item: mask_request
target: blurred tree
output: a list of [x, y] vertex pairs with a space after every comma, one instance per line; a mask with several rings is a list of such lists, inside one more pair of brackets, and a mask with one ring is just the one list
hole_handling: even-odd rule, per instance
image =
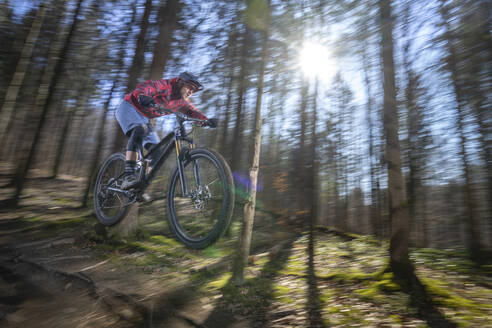
[[398, 279], [402, 279], [408, 282], [413, 274], [413, 267], [410, 261], [408, 252], [409, 224], [407, 201], [405, 193], [405, 188], [404, 181], [401, 169], [401, 153], [398, 132], [398, 115], [396, 97], [395, 70], [393, 50], [394, 46], [393, 39], [393, 18], [391, 12], [391, 0], [379, 0], [381, 41], [381, 51], [383, 78], [384, 102], [384, 125], [386, 141], [386, 151], [385, 158], [387, 165], [388, 175], [389, 212], [391, 225], [390, 251], [390, 268]]
[[335, 225], [344, 231], [348, 231], [349, 184], [348, 181], [348, 171], [350, 148], [349, 141], [351, 137], [350, 135], [353, 131], [350, 128], [351, 118], [353, 110], [353, 93], [346, 81], [343, 78], [339, 71], [334, 78], [328, 96], [332, 104], [332, 107], [335, 112], [332, 118], [329, 130], [331, 134], [332, 141], [331, 146], [332, 153], [331, 158], [331, 169], [333, 173]]
[[473, 259], [478, 260], [481, 258], [482, 246], [481, 246], [479, 222], [476, 211], [476, 202], [472, 187], [472, 181], [469, 155], [467, 151], [466, 121], [465, 104], [465, 98], [463, 86], [463, 79], [459, 71], [460, 57], [456, 43], [456, 36], [451, 26], [451, 18], [449, 5], [446, 0], [440, 0], [440, 12], [444, 27], [444, 33], [443, 37], [447, 53], [445, 58], [446, 68], [451, 74], [451, 81], [456, 101], [456, 125], [458, 129], [460, 144], [460, 153], [462, 168], [464, 176], [464, 186], [466, 213], [469, 231], [468, 248]]
[[54, 93], [53, 91], [61, 75], [62, 68], [66, 58], [71, 39], [79, 21], [78, 16], [80, 12], [83, 0], [78, 0], [73, 17], [73, 22], [69, 27], [67, 35], [64, 39], [61, 47], [53, 46], [49, 56], [49, 62], [46, 68], [36, 96], [36, 109], [40, 115], [34, 130], [34, 135], [32, 139], [25, 142], [20, 152], [27, 155], [18, 165], [14, 178], [16, 189], [13, 198], [9, 201], [9, 205], [16, 206], [18, 202], [24, 186], [26, 177], [32, 161], [36, 152], [42, 130], [44, 125], [47, 112], [53, 98]]
[[[406, 85], [405, 86], [405, 98], [407, 138], [403, 143], [406, 160], [408, 164], [407, 190], [411, 232], [418, 227], [424, 227], [420, 230], [423, 234], [424, 248], [427, 243], [427, 239], [426, 235], [427, 231], [426, 226], [427, 222], [420, 216], [417, 215], [418, 206], [425, 208], [426, 198], [424, 184], [427, 169], [427, 163], [430, 156], [430, 148], [433, 142], [431, 132], [425, 120], [425, 109], [422, 104], [422, 99], [425, 95], [425, 90], [422, 86], [420, 75], [411, 67], [413, 61], [410, 57], [410, 49], [412, 46], [412, 37], [409, 31], [410, 26], [410, 13], [412, 2], [408, 2], [405, 6], [403, 21], [403, 33], [402, 37], [406, 40], [403, 46], [403, 68], [405, 72]], [[425, 211], [421, 209], [418, 212], [425, 216]]]
[[[264, 7], [262, 13], [267, 12], [266, 17], [261, 17], [260, 23], [263, 28], [262, 35], [262, 48], [261, 61], [258, 74], [257, 87], [257, 93], [255, 109], [254, 132], [254, 146], [252, 156], [251, 166], [249, 172], [249, 180], [248, 193], [244, 209], [244, 214], [241, 235], [239, 241], [239, 250], [233, 270], [233, 278], [236, 284], [244, 284], [244, 269], [246, 265], [250, 251], [256, 203], [257, 182], [259, 167], [259, 162], [261, 145], [262, 129], [262, 116], [261, 112], [264, 83], [265, 68], [268, 55], [268, 46], [270, 19], [270, 0], [266, 1], [262, 0], [260, 5]], [[247, 20], [254, 19], [259, 19], [257, 16], [258, 13], [249, 11], [247, 15]], [[248, 7], [253, 5], [254, 3], [258, 4], [258, 1], [247, 1]]]
[[233, 102], [234, 92], [233, 94], [234, 87], [237, 79], [235, 74], [235, 70], [237, 54], [237, 42], [238, 32], [235, 24], [232, 24], [231, 29], [229, 33], [226, 47], [225, 64], [228, 68], [227, 78], [224, 78], [225, 84], [223, 87], [224, 90], [227, 90], [224, 119], [222, 124], [222, 139], [221, 150], [223, 154], [228, 154], [230, 149], [227, 149], [230, 120], [231, 113]]
[[230, 165], [233, 172], [239, 170], [241, 155], [243, 151], [242, 147], [242, 131], [244, 128], [243, 118], [244, 114], [244, 109], [248, 76], [249, 78], [249, 72], [248, 57], [250, 54], [250, 50], [252, 39], [250, 28], [246, 23], [243, 27], [242, 38], [238, 41], [242, 42], [240, 54], [240, 58], [237, 93], [236, 98], [235, 120], [231, 144], [231, 160]]
[[153, 58], [150, 69], [149, 79], [155, 80], [163, 78], [163, 74], [167, 63], [170, 58], [174, 33], [176, 29], [179, 15], [182, 9], [182, 5], [179, 0], [166, 0], [165, 4], [161, 4], [158, 16], [158, 22], [160, 27], [156, 45], [153, 52]]
[[[73, 148], [73, 143], [69, 143], [69, 133], [72, 132], [77, 114], [82, 118], [86, 117], [88, 113], [84, 113], [85, 105], [90, 96], [94, 91], [94, 84], [93, 75], [96, 64], [100, 59], [98, 55], [98, 49], [101, 45], [95, 33], [99, 8], [99, 3], [96, 1], [91, 4], [90, 12], [87, 15], [87, 19], [83, 22], [89, 27], [83, 33], [91, 36], [88, 40], [88, 44], [77, 49], [77, 54], [72, 56], [72, 58], [80, 57], [79, 62], [88, 63], [82, 69], [73, 85], [76, 86], [76, 97], [77, 101], [75, 106], [70, 106], [65, 113], [66, 118], [62, 124], [59, 140], [56, 147], [55, 158], [52, 164], [52, 172], [51, 176], [56, 179], [59, 175], [60, 167], [62, 160], [62, 156], [67, 145], [72, 149], [77, 150], [81, 150], [82, 146], [88, 139], [84, 137], [84, 133], [80, 133], [78, 136], [82, 141]], [[80, 163], [75, 156], [71, 160], [72, 163]], [[80, 119], [81, 126], [83, 127], [83, 119]], [[76, 69], [75, 64], [71, 69]]]
[[480, 148], [480, 156], [484, 164], [485, 178], [485, 188], [480, 190], [484, 190], [488, 203], [484, 206], [492, 237], [492, 102], [491, 98], [492, 92], [492, 17], [492, 7], [489, 1], [464, 1], [460, 3], [459, 42], [463, 45], [459, 48], [464, 52], [461, 58], [463, 62], [464, 96], [478, 127], [477, 131]]
[[[109, 93], [104, 103], [100, 121], [98, 124], [95, 138], [96, 144], [94, 151], [93, 149], [87, 176], [88, 177], [84, 191], [82, 201], [82, 207], [87, 207], [93, 181], [97, 173], [100, 161], [104, 143], [104, 133], [111, 100], [116, 92], [118, 84], [122, 82], [122, 74], [125, 67], [125, 63], [126, 47], [121, 46], [118, 52], [116, 63], [116, 73], [111, 83]], [[136, 83], [136, 77], [140, 72], [143, 61], [143, 49], [143, 45], [148, 22], [143, 22], [148, 20], [151, 4], [151, 0], [146, 0], [144, 13], [142, 18], [141, 27], [137, 41], [135, 53], [130, 70], [126, 91], [130, 91], [133, 87], [130, 86]], [[124, 45], [130, 34], [136, 15], [136, 8], [132, 7], [132, 16], [130, 22], [126, 28], [125, 32], [120, 37], [120, 44]], [[122, 131], [118, 125], [118, 131]], [[121, 140], [126, 140], [122, 136]]]
[[15, 107], [18, 95], [20, 90], [23, 86], [24, 81], [31, 58], [45, 17], [46, 7], [45, 3], [41, 2], [28, 35], [25, 41], [13, 76], [7, 90], [3, 104], [0, 110], [2, 117], [0, 121], [0, 139], [8, 132], [7, 129], [12, 119], [12, 114]]
[[[145, 6], [144, 13], [141, 21], [139, 34], [137, 38], [133, 59], [129, 70], [127, 84], [125, 90], [126, 93], [133, 91], [137, 84], [138, 75], [141, 74], [144, 62], [144, 57], [145, 43], [148, 25], [149, 24], [148, 19], [149, 18], [152, 5], [151, 1], [147, 0]], [[127, 139], [120, 127], [117, 121], [113, 121], [113, 129], [115, 132], [112, 148], [112, 152], [120, 152], [125, 148]], [[128, 37], [135, 21], [137, 8], [136, 4], [133, 4], [131, 18], [126, 31], [125, 34]], [[125, 48], [125, 39], [122, 39], [122, 47]], [[120, 55], [123, 50], [121, 49], [119, 53]]]
[[[146, 42], [146, 37], [149, 24], [149, 17], [151, 12], [152, 6], [152, 0], [145, 0], [145, 6], [143, 15], [140, 21], [140, 30], [136, 42], [134, 54], [131, 65], [129, 69], [128, 76], [128, 80], [126, 90], [127, 93], [132, 91], [136, 87], [138, 78], [142, 72], [144, 61], [144, 53]], [[133, 17], [135, 16], [136, 7], [133, 11]], [[129, 27], [127, 35], [130, 31]], [[133, 18], [131, 20], [133, 23]]]
[[379, 183], [379, 178], [377, 174], [378, 165], [375, 161], [376, 153], [374, 130], [374, 118], [375, 106], [371, 76], [373, 68], [373, 64], [369, 55], [369, 50], [372, 34], [370, 27], [372, 15], [362, 15], [360, 30], [360, 52], [366, 95], [367, 99], [366, 104], [366, 113], [368, 140], [368, 159], [370, 179], [370, 197], [371, 199], [369, 213], [369, 218], [372, 232], [375, 236], [382, 237], [381, 218], [381, 211]]

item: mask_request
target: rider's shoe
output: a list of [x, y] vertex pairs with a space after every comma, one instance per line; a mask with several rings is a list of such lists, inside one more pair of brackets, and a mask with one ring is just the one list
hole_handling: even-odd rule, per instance
[[125, 176], [121, 186], [121, 189], [126, 190], [134, 187], [137, 186], [139, 181], [138, 180], [135, 174], [129, 174]]

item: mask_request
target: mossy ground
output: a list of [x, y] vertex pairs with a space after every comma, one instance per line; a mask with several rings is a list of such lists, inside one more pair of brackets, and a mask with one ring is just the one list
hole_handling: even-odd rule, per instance
[[[218, 243], [202, 251], [189, 250], [174, 239], [167, 226], [164, 201], [160, 200], [141, 209], [140, 215], [144, 220], [139, 232], [132, 238], [124, 240], [106, 240], [94, 232], [95, 218], [86, 210], [76, 208], [77, 197], [58, 197], [54, 190], [40, 193], [38, 188], [30, 187], [31, 196], [23, 199], [23, 206], [15, 211], [2, 213], [2, 226], [13, 236], [43, 238], [57, 236], [73, 236], [77, 241], [72, 248], [72, 252], [82, 249], [102, 260], [109, 260], [113, 270], [121, 271], [118, 279], [124, 280], [138, 274], [158, 282], [157, 286], [164, 289], [179, 283], [191, 289], [196, 297], [207, 300], [216, 312], [228, 312], [235, 321], [247, 320], [251, 326], [290, 327], [326, 326], [333, 327], [427, 327], [428, 325], [411, 302], [410, 296], [395, 282], [391, 273], [382, 273], [388, 262], [387, 242], [379, 243], [370, 237], [350, 235], [348, 239], [326, 230], [314, 232], [312, 254], [309, 246], [311, 235], [306, 233], [295, 236], [279, 226], [271, 215], [261, 211], [257, 213], [252, 248], [255, 255], [246, 269], [245, 285], [235, 286], [226, 265], [210, 270], [201, 270], [229, 259], [236, 247], [241, 212], [239, 208], [229, 236], [220, 239]], [[492, 310], [491, 267], [478, 267], [469, 260], [465, 252], [453, 250], [415, 249], [410, 253], [418, 276], [425, 286], [438, 310], [451, 322], [464, 327], [492, 327]], [[292, 240], [283, 251], [272, 256], [265, 251], [287, 239]]]

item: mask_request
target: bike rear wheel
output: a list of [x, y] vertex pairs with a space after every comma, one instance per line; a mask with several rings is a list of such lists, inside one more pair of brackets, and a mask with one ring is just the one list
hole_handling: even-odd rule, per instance
[[125, 157], [121, 152], [113, 154], [102, 164], [97, 176], [94, 188], [94, 207], [97, 219], [104, 225], [110, 226], [115, 224], [123, 218], [127, 213], [129, 209], [128, 205], [129, 201], [128, 197], [121, 193], [110, 189], [113, 188], [119, 189], [123, 180], [125, 168]]
[[229, 167], [221, 155], [209, 149], [194, 149], [189, 152], [183, 164], [183, 176], [189, 192], [183, 196], [183, 188], [179, 176], [179, 171], [177, 167], [172, 174], [170, 180], [167, 199], [167, 205], [168, 219], [171, 229], [180, 241], [190, 248], [197, 249], [202, 249], [213, 243], [220, 237], [230, 224], [234, 205], [234, 185], [232, 175]]

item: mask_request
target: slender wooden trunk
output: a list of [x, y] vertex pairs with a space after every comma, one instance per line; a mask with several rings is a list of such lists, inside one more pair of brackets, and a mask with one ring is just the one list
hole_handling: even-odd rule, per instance
[[172, 47], [171, 46], [173, 39], [174, 33], [177, 27], [178, 20], [178, 16], [181, 10], [181, 4], [179, 0], [167, 0], [164, 6], [159, 10], [159, 19], [160, 25], [159, 36], [154, 50], [154, 54], [150, 70], [150, 79], [155, 80], [163, 78], [163, 74], [167, 63], [170, 57]]
[[0, 124], [0, 137], [3, 139], [4, 134], [8, 133], [7, 127], [11, 124], [12, 116], [20, 90], [24, 83], [24, 79], [27, 72], [35, 45], [37, 40], [45, 17], [46, 7], [44, 1], [42, 1], [34, 19], [32, 26], [21, 51], [20, 58], [17, 64], [14, 75], [10, 83], [6, 93], [4, 102], [0, 110], [1, 115]]
[[76, 111], [76, 106], [70, 106], [67, 111], [66, 118], [63, 123], [63, 127], [61, 128], [61, 132], [58, 144], [57, 144], [54, 162], [53, 163], [51, 177], [57, 178], [59, 174], [60, 167], [62, 160], [63, 151], [67, 142], [68, 133], [71, 129], [69, 128], [72, 126]]
[[236, 44], [235, 40], [237, 35], [234, 31], [230, 33], [227, 48], [226, 59], [226, 63], [228, 63], [228, 72], [227, 85], [224, 86], [224, 89], [227, 89], [227, 94], [225, 108], [225, 113], [224, 122], [221, 124], [223, 129], [222, 132], [222, 139], [221, 150], [222, 154], [229, 154], [227, 147], [228, 143], [228, 138], [230, 115], [230, 110], [232, 106], [233, 89], [235, 84], [234, 69], [234, 63], [235, 65], [234, 57]]
[[[491, 102], [486, 102], [487, 94], [492, 95], [492, 85], [491, 81], [492, 73], [492, 33], [490, 29], [492, 28], [491, 10], [492, 6], [489, 1], [481, 1], [478, 6], [479, 11], [470, 18], [479, 20], [479, 28], [470, 39], [474, 41], [473, 53], [471, 54], [472, 66], [471, 77], [472, 75], [472, 89], [474, 92], [474, 98], [472, 104], [478, 127], [479, 141], [481, 148], [480, 154], [485, 166], [487, 200], [486, 215], [490, 230], [489, 235], [492, 240], [492, 111]], [[482, 73], [483, 78], [479, 78]]]
[[392, 36], [393, 26], [391, 11], [391, 0], [379, 0], [380, 17], [382, 69], [383, 70], [384, 112], [384, 125], [386, 140], [386, 158], [388, 173], [389, 212], [391, 224], [390, 250], [390, 267], [396, 276], [407, 276], [409, 272], [413, 272], [413, 268], [410, 261], [408, 252], [409, 232], [409, 223], [407, 203], [405, 192], [405, 186], [401, 168], [402, 162], [398, 131], [398, 115], [396, 97], [395, 70], [393, 52], [394, 45]]
[[94, 179], [94, 178], [97, 173], [98, 166], [100, 161], [102, 150], [104, 143], [104, 134], [105, 128], [109, 107], [110, 101], [115, 90], [116, 86], [116, 81], [113, 81], [113, 83], [107, 99], [104, 105], [104, 109], [102, 115], [101, 121], [97, 131], [96, 139], [97, 143], [91, 162], [87, 177], [86, 185], [84, 190], [82, 202], [82, 207], [87, 207], [89, 196]]
[[370, 212], [369, 214], [372, 232], [375, 236], [380, 236], [379, 221], [380, 221], [377, 203], [375, 168], [375, 165], [373, 160], [374, 156], [374, 148], [373, 125], [372, 112], [373, 114], [373, 103], [371, 86], [371, 82], [369, 76], [370, 66], [366, 50], [366, 45], [364, 45], [363, 50], [362, 57], [364, 73], [364, 81], [366, 88], [367, 97], [366, 110], [366, 114], [368, 126], [369, 142], [368, 141], [369, 159], [370, 180], [371, 192], [371, 197]]
[[34, 137], [30, 142], [26, 142], [20, 152], [27, 154], [27, 158], [19, 164], [15, 176], [16, 186], [16, 190], [11, 202], [11, 206], [17, 206], [21, 194], [24, 187], [25, 180], [27, 176], [28, 171], [33, 160], [40, 140], [41, 132], [45, 123], [46, 115], [53, 99], [54, 91], [62, 72], [62, 70], [73, 34], [78, 24], [78, 17], [83, 0], [78, 0], [74, 14], [73, 22], [70, 28], [61, 48], [54, 46], [50, 52], [49, 57], [50, 62], [43, 75], [42, 81], [36, 97], [36, 109], [40, 111], [40, 118], [35, 128]]
[[[135, 52], [129, 74], [131, 74], [129, 77], [126, 88], [126, 92], [131, 92], [136, 87], [138, 75], [140, 72], [144, 55], [145, 39], [146, 31], [145, 34], [141, 31], [147, 27], [148, 22], [142, 21], [141, 28], [137, 42]], [[115, 119], [112, 124], [113, 130], [115, 131], [112, 143], [112, 153], [124, 151], [127, 139], [117, 121]], [[136, 13], [137, 9], [134, 4], [130, 22], [122, 40], [123, 45], [131, 31], [134, 22], [136, 18]], [[148, 3], [147, 1], [143, 18], [144, 20], [148, 14], [147, 11], [151, 9], [147, 7]], [[123, 47], [120, 51], [119, 60], [121, 61], [122, 55], [124, 55], [124, 50]]]
[[299, 144], [299, 148], [296, 153], [296, 169], [294, 173], [297, 178], [296, 184], [297, 186], [297, 209], [298, 213], [306, 214], [308, 207], [308, 201], [307, 197], [308, 193], [308, 182], [309, 178], [306, 173], [306, 165], [308, 162], [307, 156], [308, 152], [306, 150], [308, 126], [308, 115], [307, 110], [309, 85], [307, 79], [302, 76], [301, 86], [300, 105], [299, 109], [300, 113], [300, 122], [301, 126], [300, 131]]
[[[57, 178], [60, 172], [60, 168], [64, 151], [67, 144], [70, 145], [68, 142], [69, 137], [69, 133], [72, 129], [74, 119], [87, 98], [90, 94], [92, 90], [93, 82], [92, 80], [87, 81], [86, 77], [91, 77], [95, 64], [95, 60], [88, 59], [88, 65], [80, 81], [79, 90], [77, 90], [78, 95], [78, 99], [75, 106], [68, 107], [67, 118], [64, 120], [58, 144], [56, 149], [55, 159], [52, 166], [52, 173], [50, 177]], [[75, 150], [80, 150], [80, 144], [78, 144]], [[94, 54], [94, 48], [91, 48], [92, 52], [90, 53]], [[85, 138], [81, 141], [85, 144]]]
[[259, 168], [259, 162], [261, 143], [261, 131], [262, 125], [261, 108], [264, 83], [264, 77], [266, 62], [268, 55], [268, 36], [269, 38], [268, 28], [269, 22], [267, 22], [267, 29], [263, 32], [262, 50], [262, 54], [259, 75], [257, 85], [257, 94], [255, 110], [254, 137], [254, 145], [252, 161], [249, 173], [249, 180], [250, 184], [248, 192], [248, 197], [244, 206], [244, 215], [239, 247], [239, 252], [233, 270], [233, 278], [236, 284], [244, 284], [244, 269], [246, 265], [250, 250], [255, 211], [256, 198], [257, 180]]
[[319, 177], [319, 167], [317, 149], [318, 140], [317, 131], [317, 112], [318, 84], [318, 79], [317, 77], [314, 85], [312, 121], [311, 122], [311, 134], [312, 136], [310, 158], [311, 156], [311, 167], [310, 186], [311, 190], [310, 203], [310, 207], [311, 227], [316, 224], [318, 215], [319, 195], [319, 185], [318, 181]]
[[441, 5], [440, 9], [442, 17], [444, 21], [445, 29], [446, 49], [448, 53], [447, 62], [451, 75], [453, 87], [456, 99], [456, 122], [458, 129], [460, 144], [460, 153], [461, 161], [465, 182], [464, 190], [465, 198], [466, 213], [468, 220], [468, 231], [469, 235], [468, 242], [468, 247], [472, 258], [476, 260], [480, 260], [482, 248], [480, 238], [480, 234], [478, 218], [475, 211], [476, 205], [475, 199], [473, 194], [471, 177], [470, 162], [469, 156], [466, 150], [467, 140], [465, 129], [465, 114], [463, 106], [464, 102], [464, 95], [460, 81], [458, 69], [458, 56], [457, 51], [453, 43], [453, 38], [451, 28], [449, 24], [449, 14], [446, 6], [444, 0], [441, 0]]
[[[132, 91], [136, 87], [138, 78], [141, 73], [143, 66], [144, 62], [144, 58], [145, 42], [148, 28], [149, 24], [149, 17], [151, 12], [152, 6], [152, 0], [146, 0], [144, 12], [140, 24], [140, 31], [137, 38], [132, 64], [129, 69], [128, 76], [128, 81], [126, 89], [127, 93]], [[133, 12], [132, 22], [133, 22], [135, 15], [135, 9]], [[127, 31], [130, 31], [132, 23], [130, 25]]]
[[240, 73], [238, 79], [239, 83], [238, 90], [238, 96], [236, 106], [235, 124], [233, 134], [231, 148], [231, 168], [233, 172], [238, 170], [242, 152], [243, 152], [242, 145], [242, 134], [241, 132], [244, 128], [242, 120], [243, 120], [243, 111], [246, 89], [246, 80], [248, 72], [247, 57], [249, 53], [250, 34], [251, 34], [248, 26], [246, 26], [243, 35], [243, 43], [241, 48], [241, 52]]

